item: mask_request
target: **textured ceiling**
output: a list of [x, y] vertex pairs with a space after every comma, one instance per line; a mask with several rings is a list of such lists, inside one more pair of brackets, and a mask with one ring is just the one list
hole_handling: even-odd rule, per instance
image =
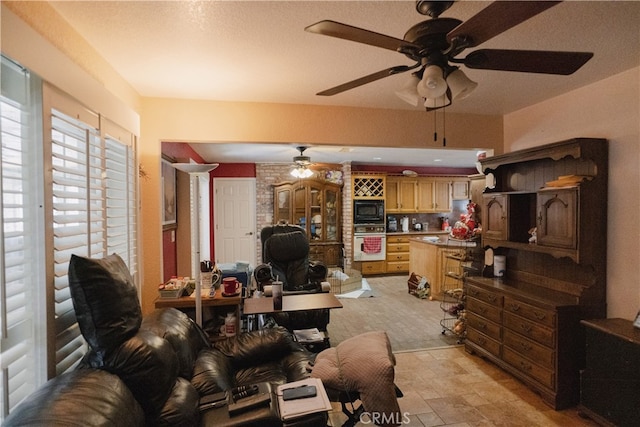
[[[398, 53], [353, 42], [304, 32], [304, 27], [324, 19], [330, 19], [400, 38], [409, 27], [428, 18], [418, 14], [413, 1], [193, 1], [86, 1], [51, 2], [57, 10], [142, 96], [237, 101], [330, 105], [396, 109], [416, 109], [397, 98], [394, 93], [404, 82], [407, 74], [394, 76], [330, 97], [315, 96], [317, 92], [391, 66], [412, 64], [410, 60]], [[482, 44], [479, 48], [585, 51], [594, 52], [594, 57], [574, 75], [560, 76], [464, 69], [465, 73], [478, 83], [478, 88], [466, 99], [456, 102], [446, 110], [452, 112], [502, 115], [542, 101], [640, 65], [640, 2], [602, 1], [566, 1]], [[441, 16], [466, 20], [488, 5], [487, 1], [458, 1]]]

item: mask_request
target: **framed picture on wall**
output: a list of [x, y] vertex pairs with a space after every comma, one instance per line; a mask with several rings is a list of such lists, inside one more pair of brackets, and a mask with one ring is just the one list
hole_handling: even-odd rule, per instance
[[163, 158], [162, 161], [162, 167], [161, 171], [162, 177], [163, 207], [163, 228], [171, 228], [177, 226], [177, 218], [176, 214], [177, 210], [176, 201], [176, 170], [171, 166], [171, 162]]

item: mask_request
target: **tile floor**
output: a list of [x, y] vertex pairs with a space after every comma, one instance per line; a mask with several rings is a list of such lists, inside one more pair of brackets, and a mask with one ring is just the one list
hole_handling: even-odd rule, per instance
[[[437, 301], [420, 300], [406, 293], [406, 276], [367, 279], [378, 297], [346, 301], [343, 309], [333, 310], [329, 330], [333, 347], [341, 340], [368, 330], [382, 329], [387, 331], [397, 360], [396, 383], [405, 396], [399, 399], [401, 411], [408, 413], [409, 426], [521, 426], [525, 427], [570, 426], [598, 426], [591, 420], [581, 417], [576, 407], [556, 412], [544, 404], [541, 398], [522, 383], [484, 359], [467, 353], [452, 337], [442, 336], [439, 321], [442, 315]], [[334, 410], [330, 414], [330, 426], [341, 426], [347, 417], [341, 413], [339, 404], [334, 404]], [[410, 338], [420, 335], [419, 342], [412, 344]], [[358, 426], [371, 425], [360, 422]]]

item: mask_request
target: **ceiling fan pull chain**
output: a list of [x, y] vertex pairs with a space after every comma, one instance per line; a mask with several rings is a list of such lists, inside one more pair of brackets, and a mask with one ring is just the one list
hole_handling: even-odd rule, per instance
[[434, 109], [434, 142], [437, 142], [437, 125], [436, 116], [436, 112]]
[[443, 109], [443, 147], [446, 147], [446, 105]]

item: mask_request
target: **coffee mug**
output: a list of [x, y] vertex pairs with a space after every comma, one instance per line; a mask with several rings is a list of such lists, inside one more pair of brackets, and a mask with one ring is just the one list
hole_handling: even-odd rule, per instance
[[238, 293], [240, 289], [241, 284], [237, 279], [236, 277], [228, 277], [223, 279], [223, 292], [227, 295], [234, 295]]

